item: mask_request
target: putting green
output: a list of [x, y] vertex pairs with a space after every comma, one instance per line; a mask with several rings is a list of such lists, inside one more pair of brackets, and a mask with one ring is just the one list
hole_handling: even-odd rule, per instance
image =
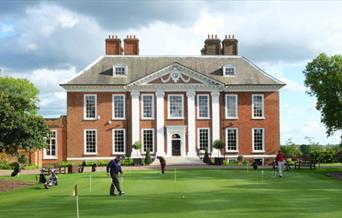
[[[72, 194], [73, 186], [78, 183], [79, 193], [80, 217], [120, 217], [135, 218], [140, 217], [153, 218], [174, 217], [178, 218], [203, 217], [303, 217], [342, 217], [342, 182], [331, 179], [319, 171], [299, 171], [285, 172], [285, 178], [274, 177], [272, 170], [265, 170], [263, 182], [261, 171], [230, 170], [218, 169], [193, 169], [191, 170], [177, 170], [177, 176], [175, 182], [174, 171], [169, 171], [164, 175], [160, 175], [158, 171], [130, 171], [124, 172], [123, 188], [126, 193], [126, 196], [108, 196], [110, 180], [104, 173], [98, 172], [92, 175], [92, 187], [90, 192], [89, 183], [90, 173], [70, 175], [59, 175], [59, 185], [48, 190], [43, 189], [41, 185], [8, 192], [0, 193], [0, 217], [49, 217], [76, 217], [76, 201]], [[34, 180], [34, 176], [26, 175], [20, 180]], [[7, 177], [0, 177], [0, 179], [11, 179]]]

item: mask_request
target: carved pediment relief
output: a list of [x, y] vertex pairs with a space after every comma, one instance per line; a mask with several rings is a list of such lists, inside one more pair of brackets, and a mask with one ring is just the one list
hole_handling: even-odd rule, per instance
[[158, 71], [151, 74], [132, 83], [130, 84], [133, 85], [143, 85], [176, 84], [188, 84], [211, 85], [222, 85], [221, 83], [204, 75], [190, 69], [177, 63], [174, 63]]

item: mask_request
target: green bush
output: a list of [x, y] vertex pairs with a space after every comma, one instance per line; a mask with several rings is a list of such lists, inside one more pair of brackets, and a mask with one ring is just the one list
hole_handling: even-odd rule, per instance
[[59, 163], [59, 166], [64, 167], [68, 167], [73, 165], [73, 163], [69, 161], [63, 161]]
[[140, 141], [136, 141], [132, 146], [133, 148], [137, 150], [141, 149], [142, 145]]
[[121, 160], [121, 166], [133, 166], [133, 160], [129, 159], [125, 159]]
[[27, 165], [23, 167], [23, 169], [28, 170], [35, 169], [39, 168], [38, 165], [32, 164], [31, 165]]
[[107, 166], [108, 165], [108, 161], [106, 160], [100, 160], [97, 162], [97, 166]]
[[20, 164], [17, 162], [12, 162], [11, 164], [10, 162], [10, 167], [11, 169], [20, 168]]
[[209, 156], [208, 149], [206, 149], [205, 152], [203, 160], [203, 162], [210, 165], [211, 163], [210, 157]]
[[18, 162], [21, 164], [27, 164], [28, 162], [28, 157], [26, 155], [22, 155], [18, 158]]
[[86, 166], [91, 166], [95, 164], [97, 165], [98, 164], [97, 161], [87, 161], [86, 164]]
[[342, 163], [342, 149], [336, 153], [336, 157], [337, 161]]
[[148, 165], [152, 163], [151, 154], [150, 156], [150, 152], [148, 149], [145, 155], [145, 159], [144, 162], [147, 166]]
[[0, 169], [11, 169], [11, 167], [8, 162], [4, 160], [0, 160]]

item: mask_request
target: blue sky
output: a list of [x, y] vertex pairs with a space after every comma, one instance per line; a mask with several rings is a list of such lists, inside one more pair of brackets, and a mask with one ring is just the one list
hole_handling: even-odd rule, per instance
[[323, 144], [330, 143], [339, 143], [340, 132], [329, 138], [325, 136], [325, 128], [320, 122], [320, 114], [315, 108], [316, 100], [305, 93], [303, 70], [306, 64], [321, 52], [336, 54], [342, 52], [342, 29], [339, 21], [342, 20], [342, 2], [334, 1], [287, 1], [277, 2], [255, 1], [232, 2], [216, 1], [119, 1], [113, 2], [102, 1], [0, 1], [0, 64], [1, 74], [27, 78], [40, 88], [40, 113], [47, 117], [55, 117], [66, 113], [66, 93], [58, 84], [69, 78], [104, 53], [104, 40], [109, 34], [118, 35], [123, 38], [128, 34], [136, 34], [140, 40], [140, 50], [142, 55], [199, 55], [207, 34], [217, 34], [221, 39], [227, 34], [235, 34], [239, 41], [239, 54], [245, 56], [264, 70], [287, 84], [280, 92], [281, 128], [281, 141], [284, 142], [289, 138], [298, 143], [306, 143], [305, 136], [310, 137]]

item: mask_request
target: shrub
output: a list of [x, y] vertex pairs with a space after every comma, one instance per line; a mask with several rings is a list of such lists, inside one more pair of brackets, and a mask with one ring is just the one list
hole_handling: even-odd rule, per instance
[[0, 169], [11, 169], [11, 167], [8, 162], [4, 160], [0, 160]]
[[211, 163], [211, 161], [209, 157], [208, 149], [205, 149], [205, 154], [204, 155], [203, 162], [210, 165]]
[[93, 166], [95, 163], [97, 165], [98, 164], [97, 161], [87, 161], [86, 164], [86, 166]]
[[10, 167], [11, 169], [20, 168], [20, 164], [17, 162], [12, 162], [10, 165]]
[[26, 155], [22, 155], [18, 158], [18, 162], [21, 164], [27, 164], [28, 162], [28, 157]]
[[152, 160], [150, 155], [150, 151], [148, 149], [145, 156], [145, 161], [144, 161], [146, 165], [148, 165], [152, 163]]
[[141, 149], [142, 145], [140, 141], [136, 141], [132, 146], [133, 148], [137, 150]]
[[129, 159], [123, 159], [121, 162], [121, 166], [133, 166], [133, 160]]
[[218, 140], [218, 139], [213, 142], [213, 147], [219, 150], [219, 155], [221, 152], [221, 148], [222, 150], [225, 146], [225, 144], [222, 140]]
[[98, 166], [107, 166], [108, 165], [108, 161], [104, 160], [99, 160], [97, 163]]
[[39, 168], [38, 165], [32, 164], [31, 165], [27, 165], [23, 167], [23, 169], [28, 170], [35, 169]]
[[63, 161], [59, 163], [59, 166], [64, 167], [68, 167], [73, 165], [73, 163], [69, 161]]
[[242, 162], [243, 165], [248, 165], [249, 163], [250, 162], [246, 159], [245, 158]]

